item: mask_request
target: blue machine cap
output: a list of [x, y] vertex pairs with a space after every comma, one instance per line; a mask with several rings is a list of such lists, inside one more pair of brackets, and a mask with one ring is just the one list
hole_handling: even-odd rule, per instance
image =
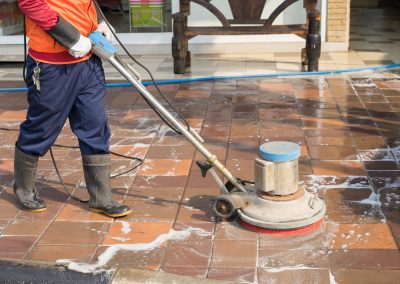
[[259, 148], [259, 154], [262, 159], [272, 162], [285, 162], [294, 160], [300, 157], [300, 147], [297, 143], [282, 141], [273, 141], [275, 142], [270, 142], [263, 144]]

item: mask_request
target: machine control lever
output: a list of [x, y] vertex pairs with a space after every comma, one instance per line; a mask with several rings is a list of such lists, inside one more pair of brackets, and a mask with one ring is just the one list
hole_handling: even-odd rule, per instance
[[202, 174], [202, 177], [206, 177], [207, 171], [208, 173], [208, 169], [209, 171], [213, 166], [207, 162], [196, 161], [196, 163], [200, 169]]

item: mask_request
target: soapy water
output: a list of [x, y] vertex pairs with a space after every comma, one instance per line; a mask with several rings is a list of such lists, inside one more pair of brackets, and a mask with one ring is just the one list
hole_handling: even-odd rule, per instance
[[124, 221], [120, 221], [121, 225], [122, 225], [121, 232], [125, 233], [123, 234], [128, 234], [132, 230], [130, 226], [129, 222]]
[[[342, 252], [347, 252], [348, 247], [356, 242], [367, 242], [371, 237], [371, 232], [366, 232], [361, 234], [356, 232], [358, 228], [359, 224], [353, 224], [352, 229], [338, 237], [339, 224], [326, 218], [328, 225], [324, 227], [321, 233], [324, 240], [320, 250], [312, 249], [319, 243], [313, 243], [312, 239], [316, 239], [318, 235], [307, 238], [307, 235], [303, 236], [299, 236], [297, 240], [290, 240], [296, 242], [295, 250], [289, 249], [283, 253], [278, 251], [270, 256], [259, 259], [258, 263], [258, 267], [272, 273], [278, 273], [284, 271], [326, 269], [317, 265], [318, 261], [325, 261], [332, 252], [331, 248], [335, 243], [338, 238], [345, 242], [341, 247]], [[322, 196], [328, 190], [333, 190], [337, 188], [343, 188], [351, 190], [364, 189], [370, 190], [370, 195], [362, 200], [346, 201], [350, 203], [356, 203], [364, 205], [370, 205], [364, 213], [366, 217], [369, 214], [379, 216], [381, 223], [386, 223], [386, 217], [382, 208], [386, 206], [398, 207], [400, 203], [400, 196], [398, 192], [394, 192], [392, 187], [387, 187], [374, 190], [366, 177], [346, 177], [324, 176], [309, 176], [307, 180], [300, 183], [302, 187], [311, 192], [319, 192]], [[333, 272], [329, 271], [329, 283], [335, 284], [336, 282]], [[303, 259], [307, 259], [306, 263]], [[388, 190], [389, 192], [383, 193]]]
[[166, 241], [173, 240], [185, 240], [193, 233], [197, 234], [201, 236], [209, 232], [196, 228], [189, 228], [180, 231], [170, 230], [168, 233], [159, 235], [156, 239], [148, 243], [128, 244], [122, 244], [112, 245], [107, 248], [101, 255], [99, 255], [96, 262], [92, 264], [84, 263], [80, 262], [76, 262], [70, 259], [60, 259], [56, 261], [57, 264], [65, 266], [69, 269], [72, 270], [83, 273], [90, 273], [97, 274], [103, 272], [110, 272], [114, 269], [106, 268], [107, 263], [120, 251], [150, 251], [159, 247], [163, 245]]

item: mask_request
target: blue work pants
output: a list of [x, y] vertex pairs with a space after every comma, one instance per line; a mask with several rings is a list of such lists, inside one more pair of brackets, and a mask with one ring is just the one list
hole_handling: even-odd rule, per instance
[[[27, 82], [28, 92], [27, 96], [29, 106], [26, 119], [20, 126], [20, 132], [17, 143], [17, 148], [30, 155], [41, 156], [45, 155], [57, 138], [68, 117], [73, 133], [78, 137], [81, 155], [109, 154], [109, 145], [110, 131], [107, 121], [107, 117], [105, 109], [105, 83], [104, 72], [100, 58], [94, 55], [89, 60], [72, 64], [49, 64], [38, 62], [28, 56], [27, 61]], [[32, 78], [33, 70], [37, 65], [40, 69], [40, 91], [35, 86]]]

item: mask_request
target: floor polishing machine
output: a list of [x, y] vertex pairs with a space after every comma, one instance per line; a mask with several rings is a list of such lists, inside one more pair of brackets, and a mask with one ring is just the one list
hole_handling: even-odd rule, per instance
[[[260, 232], [276, 234], [298, 234], [307, 232], [319, 227], [326, 212], [326, 206], [316, 193], [309, 192], [298, 186], [298, 159], [300, 155], [300, 147], [295, 143], [281, 141], [265, 143], [259, 147], [259, 157], [254, 160], [254, 173], [255, 181], [250, 183], [237, 178], [218, 160], [216, 156], [207, 150], [203, 144], [204, 140], [196, 131], [189, 126], [183, 124], [178, 120], [159, 102], [153, 96], [142, 83], [140, 74], [130, 65], [123, 62], [117, 55], [117, 50], [100, 32], [95, 32], [88, 35], [93, 44], [92, 49], [93, 53], [112, 64], [139, 92], [147, 102], [175, 128], [206, 158], [206, 162], [197, 162], [204, 178], [209, 173], [214, 178], [221, 192], [214, 203], [213, 209], [217, 216], [227, 218], [238, 215], [241, 223], [246, 228]], [[220, 178], [218, 171], [226, 178], [227, 182]]]

